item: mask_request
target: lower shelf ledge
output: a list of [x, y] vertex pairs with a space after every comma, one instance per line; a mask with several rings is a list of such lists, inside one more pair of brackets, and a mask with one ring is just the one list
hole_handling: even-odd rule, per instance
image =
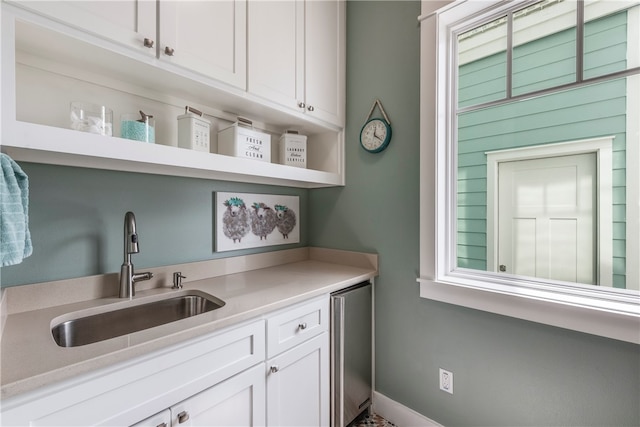
[[304, 188], [314, 188], [345, 185], [341, 174], [281, 165], [238, 158], [216, 154], [199, 152], [173, 147], [127, 140], [115, 137], [108, 137], [49, 126], [16, 121], [14, 131], [10, 135], [5, 126], [3, 130], [3, 140], [2, 151], [18, 161], [109, 170], [242, 182]]

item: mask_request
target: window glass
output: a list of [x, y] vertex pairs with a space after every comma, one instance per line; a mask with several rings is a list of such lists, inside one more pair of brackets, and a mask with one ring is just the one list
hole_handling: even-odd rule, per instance
[[640, 28], [639, 24], [640, 6], [638, 2], [593, 0], [585, 2], [584, 53], [584, 78], [586, 79], [626, 70], [640, 65]]
[[[424, 17], [422, 36], [433, 43], [423, 43], [424, 91], [421, 103], [428, 113], [421, 118], [421, 234], [420, 297], [638, 343], [637, 322], [640, 311], [640, 168], [640, 67], [639, 0], [474, 1], [461, 0]], [[431, 49], [436, 44], [435, 69]], [[598, 50], [612, 51], [602, 56]]]
[[458, 76], [459, 96], [458, 107], [464, 107], [506, 98], [507, 93], [507, 21], [506, 17], [502, 17], [463, 33], [458, 36]]
[[577, 16], [576, 9], [577, 1], [550, 1], [546, 0], [514, 12], [513, 17], [513, 84], [512, 95], [518, 95], [565, 84], [576, 81], [576, 22]]
[[[530, 99], [477, 109], [458, 115], [457, 230], [457, 267], [499, 272], [501, 264], [507, 267], [501, 272], [517, 274], [522, 271], [536, 271], [533, 266], [536, 256], [549, 256], [553, 252], [541, 253], [541, 243], [533, 241], [531, 245], [517, 244], [516, 226], [524, 226], [525, 219], [509, 219], [503, 209], [498, 209], [488, 219], [490, 192], [495, 191], [496, 208], [500, 189], [492, 187], [487, 178], [489, 166], [487, 153], [512, 151], [516, 153], [526, 147], [545, 146], [552, 147], [563, 146], [570, 142], [606, 137], [611, 139], [612, 163], [609, 173], [612, 180], [607, 196], [612, 202], [611, 226], [614, 232], [607, 237], [612, 248], [611, 259], [604, 261], [613, 265], [613, 277], [605, 281], [614, 287], [625, 288], [625, 272], [626, 258], [625, 231], [628, 221], [638, 222], [637, 218], [625, 219], [625, 202], [626, 192], [625, 165], [627, 140], [638, 146], [638, 135], [627, 136], [627, 105], [630, 96], [638, 103], [638, 94], [628, 92], [627, 77], [552, 93]], [[553, 192], [548, 183], [545, 188], [544, 179], [559, 168], [553, 165], [548, 168], [540, 167], [540, 175], [530, 175], [528, 187], [521, 187], [517, 197], [523, 198], [539, 192], [546, 192], [538, 203], [537, 210], [546, 211], [535, 217], [530, 210], [526, 217], [533, 227], [540, 227], [553, 208], [551, 204], [545, 205], [545, 200], [552, 200], [555, 194], [578, 194]], [[513, 263], [502, 260], [499, 253], [500, 239], [506, 237], [514, 252], [538, 244], [538, 252], [530, 252], [531, 268], [521, 265], [519, 270], [512, 270]], [[557, 222], [547, 218], [550, 234], [557, 237], [568, 228], [558, 224], [570, 225], [569, 216], [555, 212]], [[591, 233], [592, 259], [597, 256], [597, 209], [591, 205], [593, 227], [582, 234]], [[499, 235], [499, 224], [513, 223], [510, 237]], [[566, 280], [564, 273], [554, 277], [545, 274], [544, 266], [531, 276]], [[582, 283], [600, 284], [597, 278], [598, 265], [594, 265], [594, 277], [589, 280], [572, 280]], [[555, 155], [546, 153], [543, 157], [550, 165]], [[594, 192], [598, 187], [598, 180], [592, 177], [591, 188]], [[563, 209], [569, 209], [569, 195], [563, 201]], [[572, 185], [558, 179], [555, 186]], [[495, 260], [490, 264], [491, 251], [495, 251]], [[561, 230], [551, 234], [554, 225]], [[534, 234], [521, 234], [521, 239]], [[562, 151], [560, 156], [565, 156], [567, 151]], [[547, 250], [555, 249], [552, 244]], [[521, 206], [514, 200], [514, 206]], [[492, 220], [497, 226], [491, 227]]]
[[[586, 1], [584, 10], [577, 10], [583, 3], [572, 1], [544, 0], [461, 31], [457, 38], [457, 82], [454, 142], [455, 168], [455, 267], [583, 284], [638, 289], [637, 279], [628, 280], [628, 268], [634, 269], [632, 277], [639, 275], [634, 260], [638, 254], [633, 242], [640, 227], [640, 219], [634, 207], [640, 195], [638, 179], [630, 183], [627, 165], [640, 159], [638, 121], [640, 106], [639, 75], [611, 75], [638, 66], [640, 38], [636, 37], [640, 18], [638, 2]], [[585, 79], [610, 75], [607, 79], [583, 83], [576, 68], [584, 62]], [[584, 61], [576, 61], [576, 52], [582, 50], [576, 34], [584, 33]], [[585, 18], [584, 31], [577, 31], [576, 25], [582, 12]], [[584, 160], [580, 154], [593, 154]]]

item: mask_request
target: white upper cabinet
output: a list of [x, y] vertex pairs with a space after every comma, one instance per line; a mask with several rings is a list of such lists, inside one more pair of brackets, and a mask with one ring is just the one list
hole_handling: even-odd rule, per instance
[[119, 0], [115, 1], [59, 1], [13, 2], [23, 7], [109, 40], [128, 46], [159, 59], [242, 89], [246, 89], [246, 0], [185, 1]]
[[8, 2], [33, 11], [74, 27], [132, 48], [150, 56], [156, 56], [156, 39], [157, 35], [156, 22], [156, 0], [96, 1], [30, 1], [8, 0]]
[[345, 66], [345, 5], [343, 1], [306, 1], [305, 7], [305, 100], [307, 111], [320, 119], [334, 123], [340, 126], [344, 126]]
[[159, 1], [159, 58], [212, 78], [222, 81], [242, 89], [246, 89], [246, 0], [219, 0], [215, 1]]
[[304, 23], [304, 1], [249, 1], [248, 10], [248, 49], [250, 56], [248, 67], [248, 87], [249, 91], [270, 100], [291, 108], [297, 108], [298, 100], [303, 101], [304, 95]]
[[345, 22], [345, 2], [340, 0], [332, 1], [255, 1], [248, 2], [248, 90], [252, 93], [323, 121], [342, 127], [344, 122]]

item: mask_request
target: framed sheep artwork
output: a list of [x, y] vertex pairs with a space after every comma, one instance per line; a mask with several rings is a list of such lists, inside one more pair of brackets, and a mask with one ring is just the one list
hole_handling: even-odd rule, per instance
[[215, 250], [219, 252], [224, 251], [276, 245], [299, 243], [300, 237], [299, 196], [221, 192], [216, 192], [214, 196], [214, 232]]

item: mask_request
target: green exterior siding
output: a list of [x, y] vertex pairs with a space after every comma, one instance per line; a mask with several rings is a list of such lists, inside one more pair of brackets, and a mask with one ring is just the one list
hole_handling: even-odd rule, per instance
[[[614, 136], [613, 149], [613, 287], [625, 288], [625, 193], [626, 101], [627, 91], [625, 79], [619, 79], [465, 113], [458, 115], [458, 230], [457, 251], [459, 267], [486, 270], [486, 231], [487, 169], [485, 152], [513, 148], [580, 140], [605, 136]], [[573, 80], [574, 76], [564, 71], [575, 67], [575, 30], [567, 30], [514, 48], [514, 95], [550, 87]], [[620, 13], [588, 23], [585, 27], [585, 76], [594, 76], [626, 68], [626, 13]], [[498, 71], [504, 67], [504, 53], [499, 53], [461, 66], [459, 72], [459, 106], [468, 106], [499, 98], [499, 86], [504, 84], [504, 74]]]

